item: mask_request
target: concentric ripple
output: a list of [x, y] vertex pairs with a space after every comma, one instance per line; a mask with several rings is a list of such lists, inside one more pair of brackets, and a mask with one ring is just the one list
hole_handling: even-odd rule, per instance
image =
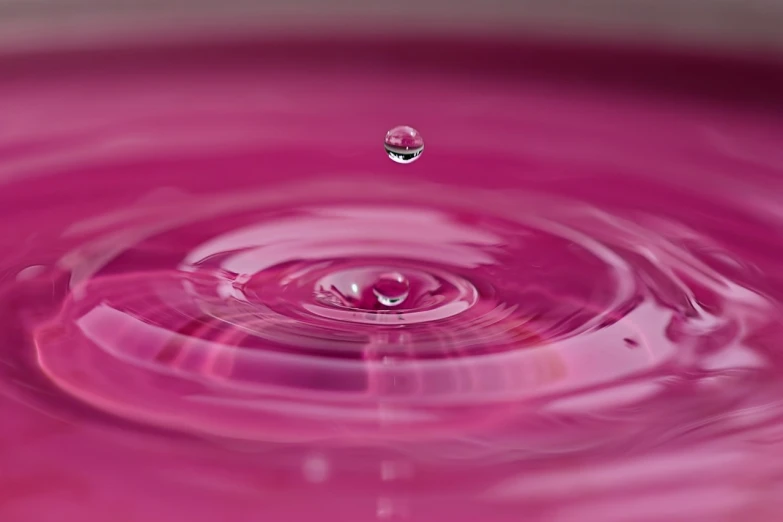
[[[543, 400], [560, 409], [573, 399], [647, 380], [662, 366], [693, 368], [704, 350], [740, 349], [742, 334], [764, 325], [771, 306], [761, 295], [728, 280], [692, 252], [666, 239], [664, 222], [633, 223], [569, 201], [518, 194], [501, 199], [495, 193], [419, 198], [414, 194], [432, 193], [432, 186], [371, 201], [377, 186], [352, 183], [350, 192], [337, 185], [295, 191], [282, 202], [261, 195], [236, 195], [208, 203], [195, 197], [174, 212], [160, 207], [142, 208], [119, 235], [101, 234], [63, 259], [60, 267], [73, 273], [70, 292], [56, 317], [35, 330], [39, 365], [57, 385], [94, 406], [147, 423], [236, 438], [270, 440], [417, 439], [479, 431], [519, 421], [525, 410]], [[405, 285], [402, 301], [391, 306], [378, 300], [377, 287], [390, 281]], [[491, 197], [493, 212], [481, 201]]]
[[[112, 50], [89, 38], [56, 50], [33, 46], [0, 52], [0, 521], [212, 521], [599, 522], [778, 522], [783, 511], [783, 239], [782, 74], [774, 57], [745, 58], [549, 42], [544, 44], [437, 29], [420, 38], [407, 17], [405, 32], [329, 35], [308, 29], [300, 38], [276, 30], [214, 43], [202, 29], [192, 39], [138, 42], [125, 32]], [[403, 165], [388, 158], [419, 153], [423, 142], [379, 143], [397, 123], [414, 124], [427, 141], [427, 154]]]

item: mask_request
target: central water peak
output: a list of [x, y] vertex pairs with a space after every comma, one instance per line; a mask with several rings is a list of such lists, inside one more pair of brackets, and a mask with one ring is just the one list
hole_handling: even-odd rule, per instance
[[410, 287], [410, 283], [406, 277], [399, 273], [385, 273], [380, 275], [373, 285], [372, 288], [373, 293], [381, 305], [388, 307], [396, 307], [405, 301], [409, 294]]
[[436, 278], [414, 271], [406, 275], [402, 271], [390, 269], [386, 267], [354, 267], [326, 275], [316, 283], [315, 294], [321, 300], [340, 307], [380, 311], [394, 309], [398, 310], [418, 308], [426, 304], [429, 298], [436, 296], [443, 287]]

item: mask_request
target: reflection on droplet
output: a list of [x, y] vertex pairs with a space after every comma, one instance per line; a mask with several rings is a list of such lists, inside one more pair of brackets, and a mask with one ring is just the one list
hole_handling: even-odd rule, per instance
[[410, 288], [410, 283], [406, 277], [399, 273], [387, 273], [379, 276], [373, 286], [373, 292], [381, 305], [389, 307], [399, 306], [408, 296]]
[[385, 148], [390, 159], [398, 163], [404, 164], [413, 162], [420, 156], [424, 148], [423, 138], [416, 129], [408, 126], [397, 126], [387, 132], [384, 142]]

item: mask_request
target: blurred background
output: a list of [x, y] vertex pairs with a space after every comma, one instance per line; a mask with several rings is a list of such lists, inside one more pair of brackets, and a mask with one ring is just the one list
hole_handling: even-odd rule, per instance
[[242, 33], [263, 31], [267, 34], [300, 32], [310, 35], [315, 31], [350, 33], [407, 32], [425, 32], [429, 34], [456, 31], [490, 32], [496, 36], [504, 34], [565, 35], [575, 38], [610, 39], [630, 37], [635, 40], [697, 45], [752, 47], [756, 49], [779, 48], [783, 43], [783, 2], [776, 0], [571, 0], [554, 2], [549, 0], [399, 0], [391, 2], [356, 0], [292, 0], [271, 2], [263, 0], [195, 0], [186, 3], [162, 0], [1, 0], [0, 5], [0, 49], [5, 53], [21, 47], [54, 45], [58, 47], [83, 45], [96, 41], [118, 41], [142, 34], [148, 39], [173, 39], [191, 31], [212, 31], [230, 37], [241, 37]]

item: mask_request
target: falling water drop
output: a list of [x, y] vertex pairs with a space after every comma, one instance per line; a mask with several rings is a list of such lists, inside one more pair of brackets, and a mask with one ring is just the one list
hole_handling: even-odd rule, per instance
[[414, 161], [422, 154], [424, 147], [423, 138], [416, 129], [408, 126], [397, 126], [387, 132], [384, 142], [385, 148], [390, 159], [398, 163], [406, 164]]
[[373, 292], [379, 303], [384, 306], [391, 307], [395, 307], [405, 301], [409, 294], [410, 287], [410, 283], [406, 277], [399, 273], [386, 273], [379, 276], [373, 285]]

